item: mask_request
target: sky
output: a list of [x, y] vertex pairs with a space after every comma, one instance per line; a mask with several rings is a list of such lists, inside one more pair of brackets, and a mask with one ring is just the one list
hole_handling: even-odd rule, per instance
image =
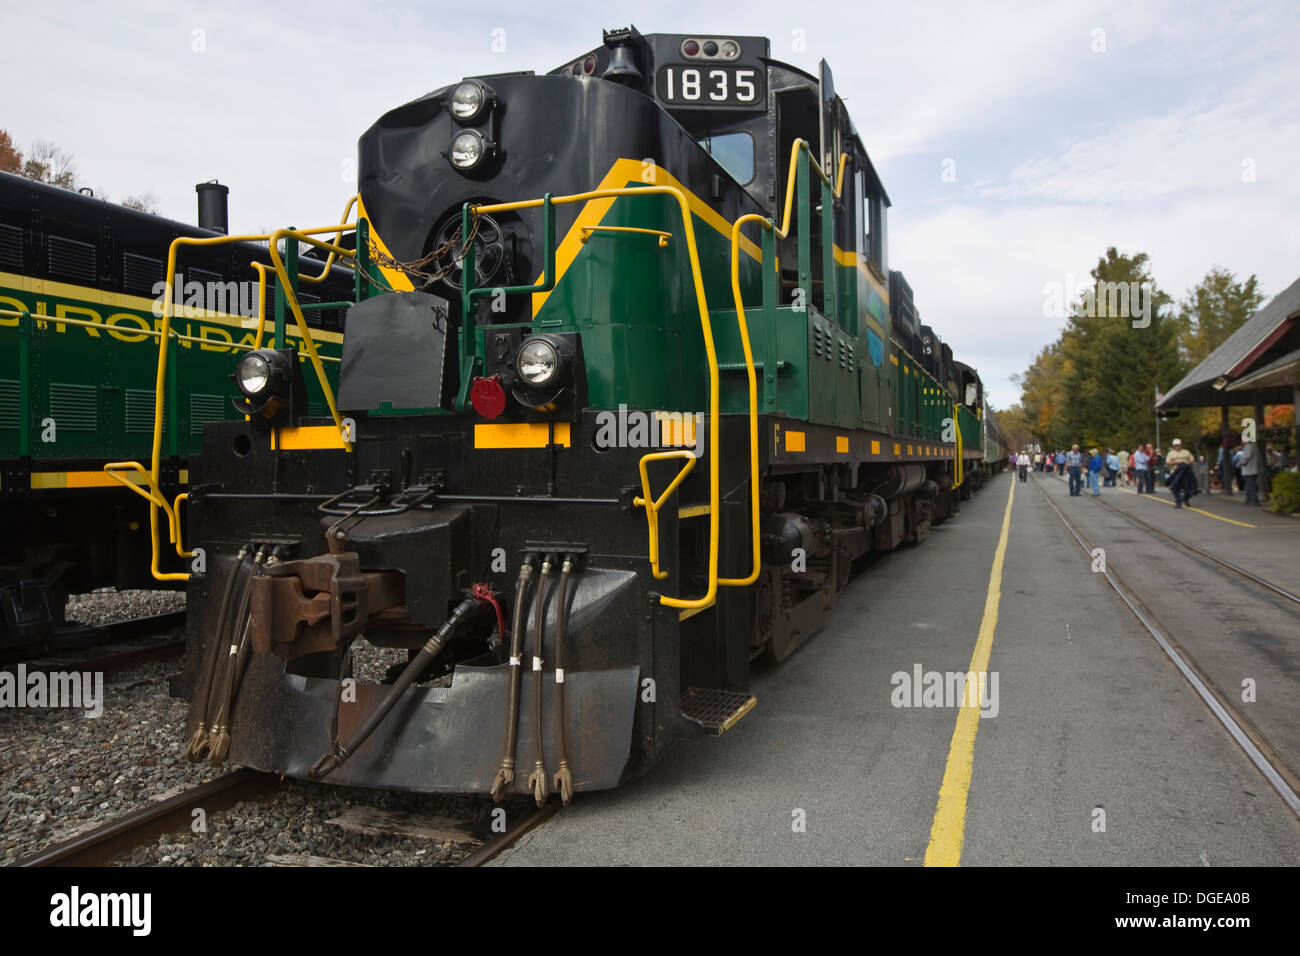
[[922, 316], [963, 360], [981, 371], [991, 403], [1002, 408], [1019, 399], [1012, 377], [1059, 334], [1065, 319], [1047, 307], [1053, 288], [1077, 288], [1108, 247], [1147, 253], [1158, 285], [1179, 299], [1215, 265], [1258, 278], [1268, 298], [1300, 277], [1300, 5], [1293, 0], [1054, 3], [815, 3], [618, 2], [456, 4], [181, 2], [47, 2], [0, 10], [8, 81], [0, 101], [0, 122], [21, 149], [44, 139], [73, 154], [80, 180], [112, 200], [148, 192], [160, 214], [185, 221], [195, 220], [195, 183], [215, 178], [229, 186], [232, 232], [332, 223], [355, 188], [356, 138], [385, 111], [467, 75], [554, 68], [601, 42], [601, 29], [633, 23], [643, 32], [767, 35], [775, 57], [814, 73], [823, 58], [891, 197], [889, 264], [907, 274]]

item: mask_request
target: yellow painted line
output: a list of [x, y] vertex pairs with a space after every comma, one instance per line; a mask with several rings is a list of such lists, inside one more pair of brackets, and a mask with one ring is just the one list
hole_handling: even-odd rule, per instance
[[[474, 448], [479, 449], [507, 449], [546, 448], [550, 443], [550, 432], [547, 423], [543, 422], [523, 423], [474, 424]], [[565, 447], [570, 447], [570, 422], [557, 422], [554, 426], [555, 444]]]
[[[86, 471], [54, 472], [35, 472], [30, 475], [30, 487], [34, 490], [43, 490], [73, 488], [97, 488], [101, 487], [116, 488], [124, 487], [121, 482], [111, 477], [101, 470], [88, 470]], [[142, 485], [144, 480], [135, 472], [118, 472], [133, 484]], [[181, 469], [179, 473], [179, 484], [188, 484], [188, 469]]]
[[880, 442], [876, 440], [872, 440], [871, 445], [871, 452], [873, 455], [880, 454]]
[[[125, 309], [152, 315], [158, 300], [122, 293], [110, 292], [90, 287], [0, 272], [0, 288], [8, 288], [36, 296], [78, 300], [115, 309]], [[173, 319], [173, 328], [178, 330], [181, 322], [202, 322], [212, 326], [251, 332], [256, 329], [257, 318], [182, 305], [175, 306], [178, 313]], [[108, 323], [122, 314], [117, 312], [104, 317], [92, 311], [95, 327], [82, 326], [94, 337], [100, 329], [132, 337], [118, 341], [142, 341], [146, 339], [140, 327]], [[85, 310], [78, 310], [79, 315], [69, 311], [65, 316], [32, 314], [32, 320], [53, 324], [57, 329], [60, 317], [86, 319]], [[312, 329], [312, 338], [318, 342], [341, 343], [343, 334], [322, 329]], [[18, 318], [0, 319], [0, 325], [17, 325]], [[211, 343], [217, 347], [230, 344], [215, 338]], [[299, 338], [296, 328], [289, 328], [288, 336]]]
[[836, 435], [836, 449], [838, 454], [849, 454], [850, 450], [850, 442], [848, 436], [840, 436]]
[[[639, 159], [617, 159], [594, 190], [617, 189], [644, 183], [650, 185], [673, 187], [683, 192], [693, 215], [728, 239], [733, 225], [663, 168], [658, 166], [652, 168], [653, 178], [649, 180], [642, 178], [650, 169]], [[556, 263], [555, 282], [557, 286], [585, 243], [584, 231], [598, 227], [616, 200], [611, 197], [592, 200], [584, 203], [573, 225], [556, 248]], [[741, 249], [758, 263], [762, 257], [760, 246], [742, 235], [740, 242]], [[533, 312], [536, 317], [549, 296], [549, 291], [532, 294]], [[543, 276], [539, 275], [534, 284], [541, 284]]]
[[688, 518], [702, 516], [710, 514], [710, 505], [704, 504], [700, 505], [690, 506], [679, 508], [678, 515], [679, 518]]
[[[1184, 507], [1199, 514], [1239, 526], [1251, 528], [1258, 528], [1258, 525], [1219, 516], [1207, 511], [1188, 505], [1184, 505]], [[1148, 498], [1170, 507], [1174, 507], [1173, 502], [1166, 501], [1155, 494], [1144, 494], [1138, 497]], [[1134, 490], [1128, 489], [1120, 489], [1126, 492], [1135, 495], [1139, 494]]]
[[[950, 750], [924, 862], [924, 866], [958, 866], [961, 860], [968, 793], [973, 768], [974, 748], [981, 712], [978, 698], [971, 704], [968, 695], [964, 698], [950, 743]], [[968, 670], [978, 675], [987, 673], [998, 615], [1003, 568], [1008, 539], [1016, 483], [1012, 482], [990, 574], [985, 607], [974, 652]]]
[[805, 432], [786, 429], [785, 450], [788, 452], [805, 452]]
[[[376, 230], [363, 201], [358, 194], [357, 220], [364, 219], [369, 221], [369, 236], [374, 245], [382, 254], [390, 259], [395, 258]], [[414, 289], [411, 279], [403, 272], [379, 265], [380, 272], [389, 284], [390, 288], [399, 291], [410, 291]]]
[[271, 448], [281, 450], [345, 450], [340, 430], [334, 424], [325, 426], [305, 426], [290, 428], [273, 429], [271, 433]]

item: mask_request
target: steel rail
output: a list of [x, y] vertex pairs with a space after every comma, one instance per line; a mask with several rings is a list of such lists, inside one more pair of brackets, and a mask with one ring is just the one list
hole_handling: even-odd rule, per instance
[[1177, 545], [1208, 560], [1281, 597], [1296, 604], [1300, 604], [1300, 596], [1290, 592], [1230, 562], [1224, 560], [1207, 551], [1185, 542], [1157, 527], [1101, 498], [1093, 499], [1133, 522]]
[[240, 769], [194, 787], [163, 801], [137, 810], [95, 829], [54, 845], [18, 861], [16, 865], [22, 867], [53, 866], [100, 866], [109, 864], [117, 855], [142, 845], [164, 834], [188, 828], [193, 821], [192, 811], [199, 807], [209, 814], [226, 809], [241, 801], [265, 796], [280, 786], [280, 777], [248, 769]]
[[524, 835], [547, 821], [562, 809], [562, 804], [556, 801], [549, 801], [545, 806], [531, 809], [518, 823], [479, 847], [456, 865], [460, 867], [475, 867], [484, 865], [515, 843]]
[[[1174, 642], [1162, 630], [1152, 614], [1142, 606], [1140, 601], [1107, 566], [1102, 569], [1102, 573], [1112, 588], [1178, 669], [1237, 744], [1278, 793], [1291, 811], [1300, 818], [1300, 796], [1275, 765], [1246, 731], [1225, 705], [1174, 646]], [[1033, 485], [1067, 530], [1091, 558], [1093, 549], [1074, 523], [1062, 512], [1036, 480]], [[1272, 750], [1261, 735], [1260, 743]]]

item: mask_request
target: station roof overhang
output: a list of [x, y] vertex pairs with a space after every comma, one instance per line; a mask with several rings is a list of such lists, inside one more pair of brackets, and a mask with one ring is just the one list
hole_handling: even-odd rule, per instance
[[[1300, 278], [1259, 310], [1165, 395], [1158, 407], [1162, 409], [1222, 406], [1226, 403], [1239, 404], [1288, 404], [1294, 400], [1294, 366], [1300, 343], [1300, 283]], [[1292, 368], [1292, 381], [1286, 379], [1286, 368]]]

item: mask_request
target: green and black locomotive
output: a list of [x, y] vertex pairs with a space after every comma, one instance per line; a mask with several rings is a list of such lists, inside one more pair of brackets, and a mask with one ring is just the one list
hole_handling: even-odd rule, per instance
[[[245, 242], [193, 247], [168, 282], [163, 278], [169, 246], [178, 237], [209, 242], [226, 232], [226, 186], [201, 183], [199, 227], [0, 172], [0, 525], [7, 531], [0, 546], [0, 658], [31, 653], [47, 642], [85, 637], [60, 633], [65, 595], [105, 586], [131, 587], [154, 583], [148, 573], [148, 507], [103, 466], [149, 455], [155, 432], [159, 317], [164, 289], [171, 289], [177, 316], [167, 338], [171, 372], [163, 382], [158, 492], [170, 502], [187, 490], [189, 457], [198, 451], [205, 423], [242, 418], [228, 396], [232, 357], [257, 346], [259, 316], [284, 308], [273, 279], [263, 284], [257, 271], [268, 263], [267, 249]], [[338, 365], [344, 310], [332, 302], [354, 297], [352, 272], [313, 260], [303, 274], [300, 298], [331, 369]], [[327, 406], [318, 384], [311, 382], [308, 409], [324, 415]], [[138, 486], [135, 474], [118, 474]]]
[[[246, 419], [208, 424], [191, 473], [189, 546], [203, 548], [206, 570], [189, 581], [190, 753], [300, 777], [412, 790], [546, 795], [614, 787], [683, 736], [724, 731], [751, 709], [750, 662], [763, 653], [782, 660], [827, 621], [858, 560], [924, 538], [1005, 458], [977, 376], [920, 320], [909, 285], [887, 262], [887, 195], [823, 63], [818, 77], [773, 59], [763, 37], [644, 34], [626, 28], [555, 71], [471, 77], [390, 111], [360, 138], [357, 268], [369, 278], [347, 316], [338, 389], [329, 418], [314, 417], [302, 398], [303, 364], [286, 341], [241, 357], [234, 373]], [[352, 681], [352, 648], [358, 640], [408, 650], [409, 665], [388, 685]]]

